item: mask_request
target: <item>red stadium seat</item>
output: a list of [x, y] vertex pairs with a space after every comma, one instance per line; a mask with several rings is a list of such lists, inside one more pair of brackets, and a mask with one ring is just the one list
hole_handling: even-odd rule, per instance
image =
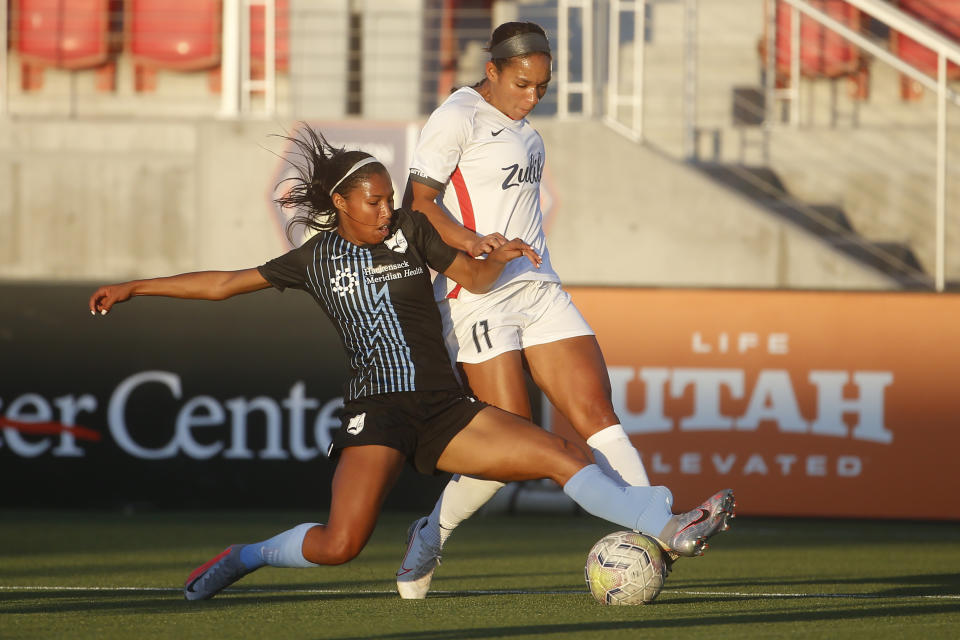
[[95, 67], [107, 62], [110, 53], [109, 38], [109, 0], [14, 0], [16, 47], [23, 61], [37, 64], [65, 69], [81, 69]]
[[[800, 13], [800, 74], [808, 78], [831, 78], [850, 77], [854, 84], [854, 97], [866, 98], [868, 90], [868, 73], [865, 59], [859, 49], [839, 34], [822, 25], [811, 18]], [[791, 6], [782, 0], [778, 0], [776, 7], [776, 33], [775, 37], [777, 86], [788, 86], [792, 65], [792, 50], [791, 35], [793, 12]], [[861, 24], [861, 12], [843, 0], [810, 0], [812, 4], [833, 18], [843, 23], [858, 32]], [[760, 47], [761, 56], [765, 56], [766, 42], [764, 37]]]
[[127, 48], [135, 64], [135, 86], [138, 91], [148, 91], [155, 88], [155, 76], [157, 68], [184, 71], [208, 70], [217, 68], [220, 62], [221, 4], [219, 0], [128, 0], [126, 17]]
[[99, 67], [97, 87], [112, 90], [114, 65], [111, 59], [110, 20], [111, 0], [14, 0], [12, 7], [13, 45], [21, 58], [21, 85], [24, 90], [34, 90], [42, 87], [44, 67], [72, 70], [87, 69]]
[[[843, 37], [806, 16], [801, 16], [800, 41], [801, 74], [812, 77], [836, 77], [846, 75], [856, 70], [860, 63], [860, 56], [858, 48], [846, 41]], [[792, 12], [786, 2], [778, 2], [777, 29], [776, 43], [778, 67], [788, 69], [791, 63], [791, 28]], [[860, 23], [860, 11], [841, 0], [815, 0], [811, 3], [832, 17], [856, 30]]]
[[218, 65], [220, 60], [221, 9], [219, 0], [128, 0], [128, 49], [136, 62], [163, 69], [192, 70], [209, 69]]
[[[263, 69], [265, 49], [265, 13], [263, 5], [252, 5], [250, 9], [250, 45], [251, 69], [253, 77], [263, 77]], [[289, 68], [289, 0], [275, 0], [275, 55], [276, 71], [285, 73]]]
[[[931, 28], [956, 41], [960, 41], [960, 3], [955, 0], [898, 0], [897, 4], [901, 10], [921, 21]], [[938, 72], [938, 58], [935, 52], [921, 45], [914, 40], [902, 34], [891, 31], [891, 50], [906, 62], [932, 76], [936, 76]], [[901, 96], [908, 100], [917, 99], [923, 95], [923, 86], [907, 76], [901, 76]], [[947, 72], [948, 78], [953, 79], [960, 77], [960, 66], [948, 62]]]

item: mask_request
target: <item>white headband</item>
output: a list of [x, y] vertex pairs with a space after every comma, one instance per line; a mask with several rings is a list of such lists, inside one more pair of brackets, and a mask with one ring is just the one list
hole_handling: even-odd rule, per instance
[[329, 195], [332, 196], [337, 187], [348, 177], [360, 168], [369, 164], [379, 162], [376, 158], [371, 156], [363, 159], [354, 164], [337, 182], [329, 191]]

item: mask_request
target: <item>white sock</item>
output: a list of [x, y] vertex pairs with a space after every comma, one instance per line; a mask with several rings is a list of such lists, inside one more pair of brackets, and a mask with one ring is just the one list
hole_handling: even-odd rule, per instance
[[448, 483], [430, 515], [426, 526], [421, 530], [421, 534], [427, 542], [441, 548], [453, 531], [460, 523], [468, 518], [493, 497], [496, 492], [505, 485], [501, 482], [485, 480], [456, 474]]
[[247, 546], [253, 547], [265, 564], [276, 567], [301, 568], [316, 567], [321, 565], [310, 562], [303, 556], [302, 547], [305, 536], [308, 530], [319, 525], [316, 523], [304, 523], [283, 532], [265, 541]]
[[601, 430], [589, 437], [586, 441], [591, 448], [596, 462], [606, 474], [628, 485], [645, 487], [651, 486], [643, 464], [638, 452], [620, 424], [615, 424]]
[[630, 529], [658, 537], [673, 515], [671, 511], [673, 497], [668, 488], [661, 486], [651, 487], [621, 486], [594, 464], [586, 466], [571, 477], [563, 487], [564, 492], [586, 511], [591, 514]]

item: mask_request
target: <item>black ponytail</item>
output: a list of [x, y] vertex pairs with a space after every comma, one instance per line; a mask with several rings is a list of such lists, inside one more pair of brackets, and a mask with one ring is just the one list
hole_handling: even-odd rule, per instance
[[321, 133], [304, 124], [297, 135], [285, 138], [297, 147], [292, 152], [297, 158], [287, 160], [296, 171], [298, 176], [285, 179], [279, 183], [292, 182], [292, 186], [281, 196], [274, 200], [282, 209], [291, 208], [298, 211], [286, 224], [286, 235], [293, 243], [292, 232], [297, 225], [316, 231], [328, 231], [336, 229], [338, 224], [338, 211], [333, 203], [331, 189], [336, 186], [335, 193], [346, 194], [360, 182], [373, 174], [387, 170], [381, 163], [375, 162], [365, 165], [344, 179], [344, 175], [359, 161], [373, 156], [363, 151], [348, 151], [342, 147], [333, 147]]

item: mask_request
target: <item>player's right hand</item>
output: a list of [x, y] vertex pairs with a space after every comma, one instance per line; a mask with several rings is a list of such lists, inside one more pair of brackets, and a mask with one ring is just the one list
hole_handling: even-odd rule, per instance
[[542, 265], [542, 259], [533, 248], [518, 238], [512, 240], [501, 245], [491, 253], [488, 259], [501, 261], [505, 263], [517, 258], [526, 257], [536, 269]]
[[126, 283], [101, 286], [93, 293], [89, 300], [89, 307], [91, 314], [95, 315], [98, 313], [102, 315], [106, 315], [113, 305], [127, 300], [131, 297], [133, 289], [133, 283], [130, 282]]
[[471, 246], [469, 247], [467, 252], [470, 256], [475, 258], [490, 253], [508, 242], [506, 238], [500, 233], [494, 233], [484, 236], [478, 236]]

